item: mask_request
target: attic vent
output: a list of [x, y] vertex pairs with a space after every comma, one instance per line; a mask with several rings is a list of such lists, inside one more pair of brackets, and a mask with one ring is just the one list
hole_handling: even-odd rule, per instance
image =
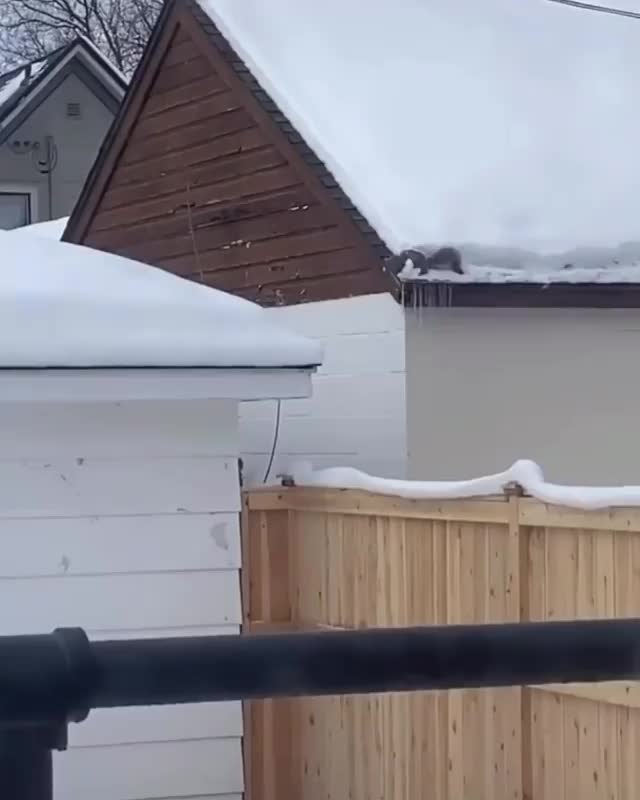
[[81, 118], [82, 112], [80, 103], [76, 102], [68, 102], [66, 108], [66, 114], [68, 118]]

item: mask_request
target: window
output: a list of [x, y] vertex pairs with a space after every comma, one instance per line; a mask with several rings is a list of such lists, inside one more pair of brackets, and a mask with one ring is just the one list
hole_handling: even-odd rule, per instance
[[32, 205], [30, 192], [20, 192], [4, 191], [0, 190], [0, 229], [8, 230], [24, 226], [30, 224], [32, 220]]

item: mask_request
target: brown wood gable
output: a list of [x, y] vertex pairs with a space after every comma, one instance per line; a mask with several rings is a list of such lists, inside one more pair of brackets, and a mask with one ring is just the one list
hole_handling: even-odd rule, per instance
[[270, 305], [282, 305], [386, 291], [391, 287], [382, 265], [388, 251], [318, 159], [258, 85], [212, 23], [191, 0], [174, 0], [164, 13], [117, 122], [104, 147], [65, 233], [66, 239], [154, 264], [174, 273]]

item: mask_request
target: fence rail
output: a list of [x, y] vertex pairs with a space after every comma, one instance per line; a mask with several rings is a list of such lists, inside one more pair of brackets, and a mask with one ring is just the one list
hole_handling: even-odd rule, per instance
[[[295, 488], [256, 490], [244, 495], [244, 583], [245, 631], [254, 633], [290, 630], [328, 630], [373, 627], [640, 617], [640, 509], [625, 509], [585, 512], [549, 506], [516, 493], [480, 500], [414, 501], [359, 492]], [[640, 763], [636, 758], [640, 737], [640, 683], [622, 681], [605, 684], [571, 684], [362, 697], [260, 701], [247, 706], [247, 776], [251, 800], [273, 800], [288, 796], [316, 800], [331, 798], [423, 800], [427, 786], [432, 800], [636, 800], [640, 795]]]

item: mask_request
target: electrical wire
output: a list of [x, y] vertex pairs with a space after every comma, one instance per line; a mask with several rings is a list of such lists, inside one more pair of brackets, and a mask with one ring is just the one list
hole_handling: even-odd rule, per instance
[[581, 0], [547, 0], [547, 1], [580, 9], [610, 14], [629, 18], [640, 19], [640, 11], [636, 12], [622, 9], [588, 3]]
[[269, 461], [265, 475], [263, 480], [263, 484], [266, 484], [272, 468], [275, 456], [279, 435], [281, 416], [281, 401], [277, 400], [277, 407], [275, 424], [274, 437]]

